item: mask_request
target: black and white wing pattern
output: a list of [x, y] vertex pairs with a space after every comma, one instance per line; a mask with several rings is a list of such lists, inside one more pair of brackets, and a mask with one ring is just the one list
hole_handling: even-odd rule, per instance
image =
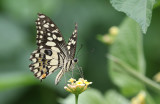
[[71, 58], [74, 59], [75, 54], [76, 50], [77, 38], [77, 24], [75, 24], [75, 29], [72, 34], [72, 35], [69, 39], [67, 46], [68, 52]]
[[30, 59], [32, 62], [29, 67], [30, 67], [30, 70], [34, 73], [35, 77], [36, 77], [41, 80], [45, 78], [59, 68], [61, 69], [57, 76], [56, 75], [55, 84], [57, 84], [59, 82], [63, 75], [67, 70], [68, 72], [70, 68], [73, 68], [74, 64], [75, 63], [73, 59], [74, 57], [76, 47], [77, 33], [77, 25], [75, 26], [75, 30], [69, 40], [68, 44], [66, 44], [66, 43], [58, 28], [50, 18], [43, 14], [38, 13], [38, 18], [36, 21], [37, 34], [36, 41], [38, 48], [34, 51], [32, 53], [30, 57]]

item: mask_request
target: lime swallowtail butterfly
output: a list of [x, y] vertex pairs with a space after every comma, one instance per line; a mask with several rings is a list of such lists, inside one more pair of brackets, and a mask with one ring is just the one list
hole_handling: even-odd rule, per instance
[[58, 84], [65, 72], [69, 71], [73, 69], [75, 64], [78, 61], [76, 60], [78, 59], [74, 58], [76, 49], [77, 37], [77, 24], [75, 24], [75, 29], [72, 34], [67, 44], [66, 43], [63, 37], [58, 28], [55, 24], [50, 18], [43, 14], [38, 13], [38, 18], [36, 21], [37, 34], [36, 41], [38, 48], [34, 51], [32, 53], [30, 57], [30, 59], [32, 62], [32, 64], [30, 64], [30, 70], [34, 73], [35, 77], [36, 77], [41, 80], [45, 78], [56, 70], [58, 69], [62, 69], [60, 71], [57, 75], [55, 80], [55, 84]]

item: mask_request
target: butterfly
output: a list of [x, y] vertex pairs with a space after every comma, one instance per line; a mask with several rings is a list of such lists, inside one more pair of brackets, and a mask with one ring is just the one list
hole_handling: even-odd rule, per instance
[[50, 18], [43, 14], [38, 13], [38, 18], [35, 23], [36, 23], [37, 34], [36, 41], [38, 48], [34, 51], [31, 54], [30, 59], [32, 62], [29, 66], [31, 71], [34, 73], [35, 77], [36, 77], [42, 81], [42, 79], [44, 79], [49, 75], [58, 69], [61, 69], [57, 75], [55, 80], [55, 84], [57, 85], [61, 79], [65, 72], [71, 71], [74, 67], [78, 60], [75, 58], [74, 58], [75, 56], [77, 40], [77, 24], [75, 24], [75, 28], [70, 38], [69, 39], [68, 43], [66, 43], [61, 33], [56, 25]]

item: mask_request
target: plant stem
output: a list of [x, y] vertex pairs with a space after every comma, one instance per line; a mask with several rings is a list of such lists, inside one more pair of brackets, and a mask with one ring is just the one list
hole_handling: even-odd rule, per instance
[[79, 94], [75, 94], [75, 104], [78, 104], [78, 98]]
[[114, 56], [110, 55], [108, 55], [108, 58], [123, 68], [125, 72], [126, 72], [137, 79], [150, 87], [152, 88], [150, 89], [154, 88], [152, 89], [156, 90], [156, 92], [160, 93], [160, 85], [156, 83], [150, 79], [146, 77], [142, 74], [139, 73], [134, 70], [136, 69], [134, 69], [124, 62], [118, 58]]

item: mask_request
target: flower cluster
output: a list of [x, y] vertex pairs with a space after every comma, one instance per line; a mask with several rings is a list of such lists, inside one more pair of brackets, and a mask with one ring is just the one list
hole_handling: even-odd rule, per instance
[[92, 82], [87, 82], [89, 81], [82, 79], [84, 78], [79, 78], [79, 79], [77, 82], [76, 79], [71, 78], [71, 80], [70, 78], [68, 82], [71, 84], [66, 84], [68, 85], [64, 87], [65, 90], [74, 94], [78, 95], [87, 89], [88, 85], [92, 84]]
[[106, 44], [110, 44], [114, 43], [114, 41], [117, 36], [119, 32], [119, 28], [115, 26], [113, 26], [109, 29], [109, 33], [108, 33], [102, 36], [100, 35], [99, 34], [97, 38], [102, 42]]
[[158, 72], [154, 77], [154, 79], [156, 82], [160, 82], [160, 72]]
[[146, 94], [144, 91], [141, 91], [138, 95], [133, 98], [132, 97], [131, 104], [145, 104]]

